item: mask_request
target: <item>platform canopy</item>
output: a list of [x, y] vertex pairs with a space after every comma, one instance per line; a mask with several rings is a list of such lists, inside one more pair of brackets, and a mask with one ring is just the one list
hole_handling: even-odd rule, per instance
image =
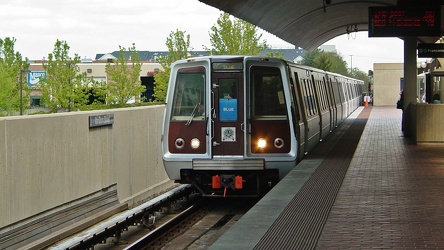
[[[402, 0], [292, 0], [198, 0], [201, 2], [214, 7], [257, 26], [289, 43], [310, 51], [315, 49], [329, 40], [337, 36], [358, 31], [368, 31], [368, 8], [371, 6], [396, 6], [398, 1], [405, 2]], [[439, 37], [423, 37], [418, 39], [419, 42], [432, 43], [436, 42]], [[433, 1], [439, 2], [442, 0], [429, 0], [427, 1], [417, 1], [423, 4], [428, 4]], [[406, 4], [413, 1], [415, 0], [405, 0]]]

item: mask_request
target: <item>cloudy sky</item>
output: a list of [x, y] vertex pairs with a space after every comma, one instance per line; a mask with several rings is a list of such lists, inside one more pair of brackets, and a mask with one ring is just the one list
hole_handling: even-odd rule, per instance
[[[196, 0], [151, 0], [147, 1], [133, 0], [11, 0], [0, 2], [0, 38], [12, 37], [16, 39], [15, 50], [30, 59], [41, 59], [51, 53], [56, 39], [65, 40], [71, 48], [69, 52], [78, 54], [83, 58], [95, 58], [96, 54], [111, 52], [119, 49], [119, 46], [128, 47], [135, 43], [137, 50], [166, 50], [165, 41], [169, 34], [177, 29], [184, 31], [191, 36], [191, 44], [194, 50], [202, 50], [203, 45], [209, 47], [208, 31], [215, 23], [221, 12]], [[367, 32], [359, 32], [353, 36], [344, 35], [330, 40], [326, 44], [335, 45], [338, 51], [349, 64], [364, 71], [372, 69], [375, 62], [403, 62], [403, 42], [396, 38], [368, 38]], [[293, 46], [261, 30], [264, 39], [275, 48], [288, 48]]]

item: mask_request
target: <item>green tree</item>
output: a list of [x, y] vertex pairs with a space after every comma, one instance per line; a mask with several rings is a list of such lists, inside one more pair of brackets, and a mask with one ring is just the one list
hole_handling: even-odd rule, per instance
[[[29, 91], [27, 84], [20, 83], [20, 76], [23, 70], [27, 70], [29, 66], [27, 59], [23, 60], [21, 55], [19, 52], [15, 52], [14, 47], [16, 39], [7, 37], [4, 40], [0, 38], [0, 116], [10, 114], [19, 109], [20, 103], [20, 85], [22, 84], [23, 91], [21, 96], [26, 97], [23, 102], [24, 106], [28, 103], [27, 98]], [[27, 79], [23, 75], [22, 80]]]
[[303, 59], [301, 63], [304, 65], [312, 67], [315, 67], [315, 62], [314, 62], [316, 57], [322, 52], [320, 49], [317, 49], [310, 52], [307, 51], [303, 57]]
[[331, 66], [329, 71], [340, 74], [345, 76], [349, 76], [348, 70], [347, 68], [347, 64], [343, 58], [342, 56], [332, 52], [323, 52], [326, 53], [328, 57], [330, 62], [331, 62]]
[[332, 63], [330, 59], [330, 55], [326, 53], [322, 52], [321, 51], [314, 59], [314, 67], [321, 69], [325, 71], [330, 71], [332, 66]]
[[347, 65], [341, 56], [335, 53], [331, 52], [327, 52], [317, 49], [311, 52], [307, 52], [304, 56], [302, 64], [313, 67], [332, 72], [348, 76], [350, 75], [347, 69]]
[[211, 31], [209, 32], [212, 49], [208, 49], [212, 54], [221, 55], [258, 55], [260, 52], [268, 47], [266, 41], [260, 41], [263, 35], [258, 33], [257, 27], [247, 22], [240, 19], [234, 18], [234, 20], [230, 19], [230, 15], [227, 13], [222, 13], [218, 19], [217, 24], [211, 27]]
[[[351, 77], [362, 80], [366, 85], [368, 88], [368, 83], [371, 82], [370, 78], [366, 73], [362, 71], [357, 68], [353, 68], [351, 73]], [[364, 91], [366, 91], [365, 89]]]
[[88, 93], [84, 90], [88, 85], [86, 73], [81, 73], [77, 64], [80, 60], [80, 56], [76, 54], [73, 59], [69, 55], [69, 50], [70, 48], [66, 41], [57, 40], [54, 45], [54, 49], [52, 53], [48, 54], [48, 61], [43, 63], [43, 67], [46, 72], [46, 79], [41, 79], [40, 84], [43, 96], [43, 101], [46, 106], [52, 108], [60, 108], [58, 107], [68, 108], [68, 112], [72, 108], [79, 107], [86, 104], [88, 99]]
[[171, 68], [171, 64], [176, 61], [182, 59], [187, 59], [188, 55], [192, 50], [190, 46], [190, 35], [183, 31], [177, 30], [175, 32], [171, 32], [166, 40], [166, 44], [169, 53], [168, 56], [159, 57], [157, 60], [163, 69], [154, 75], [155, 83], [153, 96], [160, 102], [165, 102], [167, 89]]
[[284, 53], [280, 52], [266, 52], [265, 56], [267, 57], [278, 58], [284, 60], [285, 60], [284, 55]]
[[[123, 105], [133, 98], [140, 98], [141, 93], [145, 92], [145, 86], [141, 84], [140, 75], [142, 64], [140, 61], [139, 53], [136, 49], [135, 44], [126, 51], [125, 47], [119, 46], [119, 58], [115, 62], [107, 63], [105, 68], [106, 72], [110, 77], [106, 86], [107, 94], [106, 99], [107, 103], [110, 103]], [[127, 55], [129, 55], [129, 60], [127, 59]]]

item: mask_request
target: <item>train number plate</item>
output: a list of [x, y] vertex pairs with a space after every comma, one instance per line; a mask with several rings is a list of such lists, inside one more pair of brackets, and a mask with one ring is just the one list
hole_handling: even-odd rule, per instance
[[224, 142], [235, 142], [236, 140], [236, 131], [235, 127], [223, 127], [221, 128], [222, 140]]

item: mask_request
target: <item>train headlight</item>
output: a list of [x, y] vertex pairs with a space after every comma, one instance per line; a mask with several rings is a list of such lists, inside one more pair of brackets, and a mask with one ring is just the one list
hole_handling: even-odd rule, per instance
[[191, 141], [191, 147], [194, 149], [198, 149], [200, 146], [200, 140], [196, 138], [193, 138]]
[[177, 138], [175, 141], [175, 147], [178, 149], [182, 149], [185, 145], [185, 141], [181, 138]]
[[259, 138], [257, 144], [258, 147], [262, 149], [263, 149], [266, 147], [266, 143], [267, 144], [265, 139], [261, 138]]
[[284, 145], [284, 140], [281, 138], [276, 138], [274, 141], [274, 146], [277, 148], [282, 148]]

